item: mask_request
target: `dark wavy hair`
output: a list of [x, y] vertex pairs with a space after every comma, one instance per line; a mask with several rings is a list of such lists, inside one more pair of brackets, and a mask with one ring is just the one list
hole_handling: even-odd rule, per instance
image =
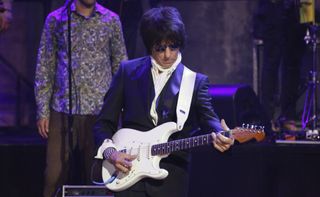
[[153, 46], [159, 44], [163, 41], [168, 41], [173, 43], [177, 45], [182, 50], [185, 46], [186, 38], [185, 27], [180, 14], [176, 8], [172, 7], [160, 7], [156, 8], [153, 8], [147, 11], [143, 16], [140, 23], [140, 33], [145, 46], [149, 54], [151, 54]]

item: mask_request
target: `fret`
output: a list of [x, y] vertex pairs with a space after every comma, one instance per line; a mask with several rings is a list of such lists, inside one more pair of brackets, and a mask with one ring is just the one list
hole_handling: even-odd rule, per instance
[[194, 141], [195, 139], [194, 143], [195, 141], [195, 146], [198, 146], [199, 144], [199, 142], [198, 137], [195, 137]]
[[190, 138], [191, 142], [191, 148], [195, 147], [194, 146], [194, 142], [193, 138]]
[[174, 146], [173, 151], [177, 151], [176, 145], [176, 141], [171, 142], [173, 143], [173, 148]]
[[162, 154], [161, 151], [161, 144], [159, 144], [158, 147], [158, 154]]
[[177, 140], [177, 145], [179, 150], [182, 150], [181, 145], [181, 140]]
[[175, 140], [175, 147], [176, 145], [175, 150], [177, 151], [181, 150], [180, 147], [180, 145], [179, 140]]
[[212, 142], [212, 138], [211, 134], [206, 135], [206, 139], [205, 137], [206, 141], [206, 144], [210, 144]]
[[175, 141], [175, 151], [179, 151], [180, 150], [179, 147], [179, 142], [177, 141]]
[[198, 146], [198, 142], [197, 137], [194, 137], [194, 147], [197, 147]]
[[189, 149], [190, 147], [189, 148], [189, 143], [188, 139], [184, 139], [185, 149]]
[[187, 147], [190, 148], [191, 148], [190, 145], [190, 140], [188, 139], [186, 139]]
[[166, 154], [165, 149], [165, 144], [162, 144], [161, 149], [162, 153], [161, 151], [161, 154]]
[[180, 148], [180, 150], [184, 150], [183, 144], [183, 140], [181, 140], [183, 139], [179, 140]]
[[208, 144], [208, 136], [206, 134], [203, 139], [204, 144]]

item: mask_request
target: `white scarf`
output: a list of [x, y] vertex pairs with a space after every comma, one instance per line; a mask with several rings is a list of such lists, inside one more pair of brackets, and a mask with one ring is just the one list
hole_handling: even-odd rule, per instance
[[152, 66], [151, 70], [154, 84], [155, 92], [155, 96], [152, 103], [150, 111], [150, 114], [152, 118], [154, 125], [157, 125], [158, 121], [158, 116], [156, 110], [156, 102], [163, 88], [172, 74], [175, 70], [179, 63], [181, 62], [182, 58], [180, 51], [176, 60], [172, 65], [172, 66], [168, 68], [164, 68], [160, 66], [152, 56], [151, 57], [151, 62]]

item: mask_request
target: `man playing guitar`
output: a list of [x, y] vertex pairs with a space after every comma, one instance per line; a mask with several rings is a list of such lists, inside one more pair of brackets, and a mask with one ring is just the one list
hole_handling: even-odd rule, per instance
[[[188, 170], [190, 158], [189, 152], [183, 149], [191, 144], [200, 143], [196, 140], [188, 141], [179, 141], [179, 140], [193, 136], [195, 131], [200, 127], [203, 132], [213, 132], [202, 139], [201, 143], [207, 142], [212, 143], [213, 147], [222, 152], [227, 151], [234, 142], [234, 138], [221, 135], [221, 131], [229, 130], [224, 121], [220, 121], [213, 109], [209, 92], [208, 94], [209, 81], [207, 76], [196, 73], [194, 85], [191, 95], [189, 114], [182, 129], [175, 129], [178, 113], [185, 113], [185, 111], [176, 109], [178, 100], [188, 98], [178, 98], [180, 93], [183, 74], [187, 69], [182, 63], [182, 50], [185, 46], [186, 39], [185, 28], [178, 10], [172, 7], [152, 8], [143, 15], [140, 26], [140, 32], [149, 56], [123, 62], [113, 80], [110, 88], [105, 98], [105, 102], [95, 127], [95, 133], [105, 134], [107, 139], [104, 140], [98, 151], [96, 158], [105, 159], [108, 164], [105, 168], [114, 168], [109, 182], [116, 185], [120, 185], [127, 180], [132, 183], [122, 189], [114, 189], [116, 197], [148, 196], [157, 197], [163, 196], [178, 197], [187, 196], [188, 190]], [[165, 142], [169, 139], [180, 143], [179, 147], [172, 143], [155, 146], [150, 146], [144, 141], [150, 141], [152, 145], [158, 142]], [[129, 128], [117, 135], [118, 120], [121, 113], [121, 128]], [[132, 181], [143, 169], [148, 176], [142, 175], [139, 181]], [[119, 149], [118, 144], [125, 147], [129, 142], [133, 146], [125, 151]], [[165, 157], [155, 157], [158, 152]], [[136, 161], [141, 166], [135, 166]], [[131, 138], [128, 142], [125, 138]], [[115, 175], [115, 181], [111, 180]], [[141, 155], [146, 156], [141, 159]]]

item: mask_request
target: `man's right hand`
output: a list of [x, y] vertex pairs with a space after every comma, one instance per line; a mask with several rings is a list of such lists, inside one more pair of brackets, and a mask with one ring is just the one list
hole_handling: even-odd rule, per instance
[[134, 155], [130, 155], [122, 152], [116, 151], [114, 151], [110, 156], [110, 162], [115, 166], [116, 170], [120, 171], [124, 173], [128, 173], [130, 170], [132, 166], [132, 160], [133, 160], [137, 157]]
[[41, 136], [46, 139], [47, 137], [48, 139], [49, 127], [49, 119], [45, 118], [41, 118], [43, 119], [39, 119], [37, 122], [38, 131]]

